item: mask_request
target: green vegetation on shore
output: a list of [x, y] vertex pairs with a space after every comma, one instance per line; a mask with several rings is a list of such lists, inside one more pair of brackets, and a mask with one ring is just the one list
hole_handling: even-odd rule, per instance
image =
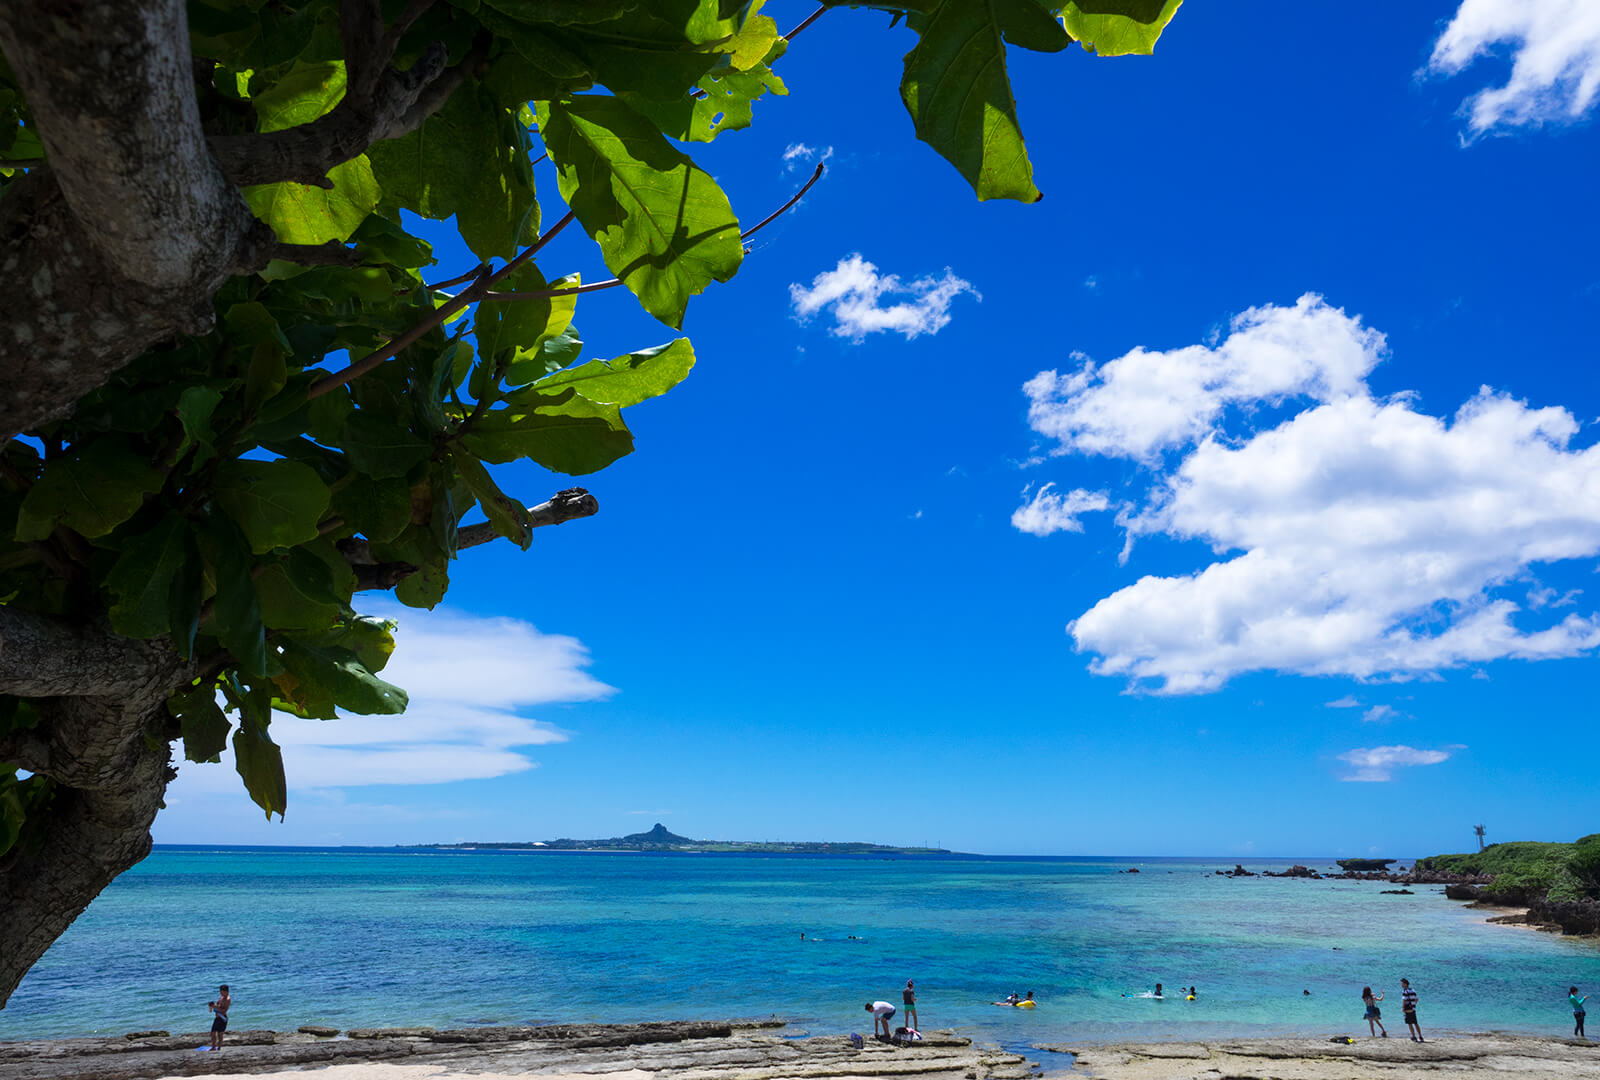
[[658, 822], [651, 831], [613, 838], [585, 840], [561, 838], [546, 841], [478, 842], [426, 845], [436, 849], [493, 849], [559, 851], [637, 851], [710, 853], [927, 855], [952, 853], [942, 848], [888, 846], [863, 842], [782, 841], [727, 841], [697, 840], [674, 834]]
[[1416, 869], [1492, 876], [1494, 881], [1482, 887], [1485, 899], [1514, 903], [1526, 903], [1541, 899], [1558, 903], [1600, 898], [1600, 832], [1583, 837], [1572, 843], [1520, 841], [1492, 844], [1478, 852], [1437, 855], [1415, 861]]

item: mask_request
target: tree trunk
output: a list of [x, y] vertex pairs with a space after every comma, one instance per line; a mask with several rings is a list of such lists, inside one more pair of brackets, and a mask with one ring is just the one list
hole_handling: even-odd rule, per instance
[[[167, 722], [166, 706], [159, 704], [146, 715], [144, 729], [124, 745], [115, 779], [93, 787], [58, 786], [50, 804], [36, 822], [31, 815], [22, 840], [0, 863], [0, 1005], [5, 1003], [29, 969], [114, 878], [144, 858], [152, 848], [150, 829], [174, 772], [170, 765], [170, 749], [163, 733]], [[109, 715], [126, 712], [121, 701], [102, 699], [70, 699], [83, 720], [96, 711], [105, 716], [108, 726], [120, 726], [124, 718]]]

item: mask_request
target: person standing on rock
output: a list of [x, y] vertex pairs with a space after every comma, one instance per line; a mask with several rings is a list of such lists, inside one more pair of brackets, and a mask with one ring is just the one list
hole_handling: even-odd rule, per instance
[[1362, 993], [1362, 999], [1365, 1006], [1365, 1018], [1369, 1023], [1369, 1037], [1376, 1037], [1378, 1033], [1382, 1032], [1382, 1037], [1387, 1038], [1387, 1033], [1381, 1021], [1381, 1012], [1377, 1003], [1383, 1000], [1384, 995], [1380, 992], [1375, 997], [1370, 987], [1364, 987]]
[[1569, 1002], [1572, 1008], [1575, 1025], [1574, 1032], [1574, 1038], [1587, 1038], [1584, 1028], [1586, 1015], [1585, 1005], [1587, 998], [1586, 994], [1580, 997], [1577, 986], [1571, 986], [1569, 990]]
[[1402, 1000], [1403, 1018], [1413, 1041], [1424, 1042], [1417, 1018], [1416, 1011], [1418, 1000], [1418, 994], [1411, 986], [1408, 979], [1403, 978], [1399, 981], [1402, 988]]
[[214, 1015], [211, 1032], [210, 1050], [221, 1050], [223, 1035], [227, 1029], [228, 1013], [231, 1006], [231, 998], [228, 984], [222, 984], [219, 988], [219, 995], [217, 999], [208, 1003], [208, 1008]]
[[908, 1030], [914, 1032], [918, 1030], [918, 1025], [916, 1005], [916, 998], [913, 981], [908, 979], [905, 987], [902, 992], [904, 1009], [906, 1016], [906, 1026]]
[[865, 1009], [874, 1015], [874, 1037], [878, 1037], [880, 1026], [883, 1039], [891, 1039], [890, 1021], [896, 1013], [896, 1008], [890, 1003], [882, 1000], [865, 1004]]

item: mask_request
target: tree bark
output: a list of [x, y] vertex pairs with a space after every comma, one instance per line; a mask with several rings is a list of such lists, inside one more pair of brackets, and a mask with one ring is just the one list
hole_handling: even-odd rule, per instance
[[0, 331], [0, 366], [8, 373], [0, 405], [0, 437], [16, 434], [69, 411], [75, 401], [151, 345], [176, 333], [203, 334], [213, 325], [212, 295], [233, 273], [264, 267], [276, 239], [257, 221], [207, 149], [194, 89], [183, 0], [8, 0], [0, 6], [0, 44], [29, 101], [49, 165], [13, 185], [0, 205], [0, 295], [7, 298], [8, 315]]

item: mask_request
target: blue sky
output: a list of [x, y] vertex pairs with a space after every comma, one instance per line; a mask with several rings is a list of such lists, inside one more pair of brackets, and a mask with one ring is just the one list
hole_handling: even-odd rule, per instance
[[[600, 499], [600, 516], [539, 533], [527, 554], [503, 543], [463, 553], [445, 605], [430, 616], [374, 602], [401, 621], [392, 677], [414, 693], [409, 717], [274, 723], [291, 771], [287, 820], [264, 822], [226, 766], [185, 766], [155, 831], [157, 842], [392, 843], [620, 835], [661, 821], [680, 834], [726, 838], [860, 839], [1000, 853], [1417, 854], [1466, 848], [1479, 821], [1494, 839], [1568, 839], [1596, 828], [1591, 751], [1600, 642], [1599, 249], [1595, 99], [1600, 76], [1600, 14], [1574, 2], [1398, 4], [1375, 29], [1328, 7], [1264, 4], [1185, 5], [1150, 59], [1013, 53], [1012, 76], [1043, 202], [978, 204], [957, 174], [914, 138], [895, 89], [910, 34], [872, 12], [832, 11], [796, 40], [780, 66], [791, 96], [759, 103], [755, 126], [694, 150], [752, 222], [783, 201], [825, 153], [829, 172], [797, 210], [761, 234], [737, 279], [692, 302], [686, 327], [700, 361], [684, 385], [630, 413], [638, 452], [584, 482]], [[611, 356], [674, 337], [619, 290], [583, 298], [576, 317], [592, 355]], [[576, 229], [540, 258], [546, 274], [606, 275]], [[534, 503], [570, 482], [528, 466], [502, 469], [503, 486]], [[439, 265], [454, 274], [473, 259], [442, 232]], [[788, 27], [811, 7], [777, 0], [766, 8]], [[553, 176], [540, 172], [548, 222], [556, 216]]]

